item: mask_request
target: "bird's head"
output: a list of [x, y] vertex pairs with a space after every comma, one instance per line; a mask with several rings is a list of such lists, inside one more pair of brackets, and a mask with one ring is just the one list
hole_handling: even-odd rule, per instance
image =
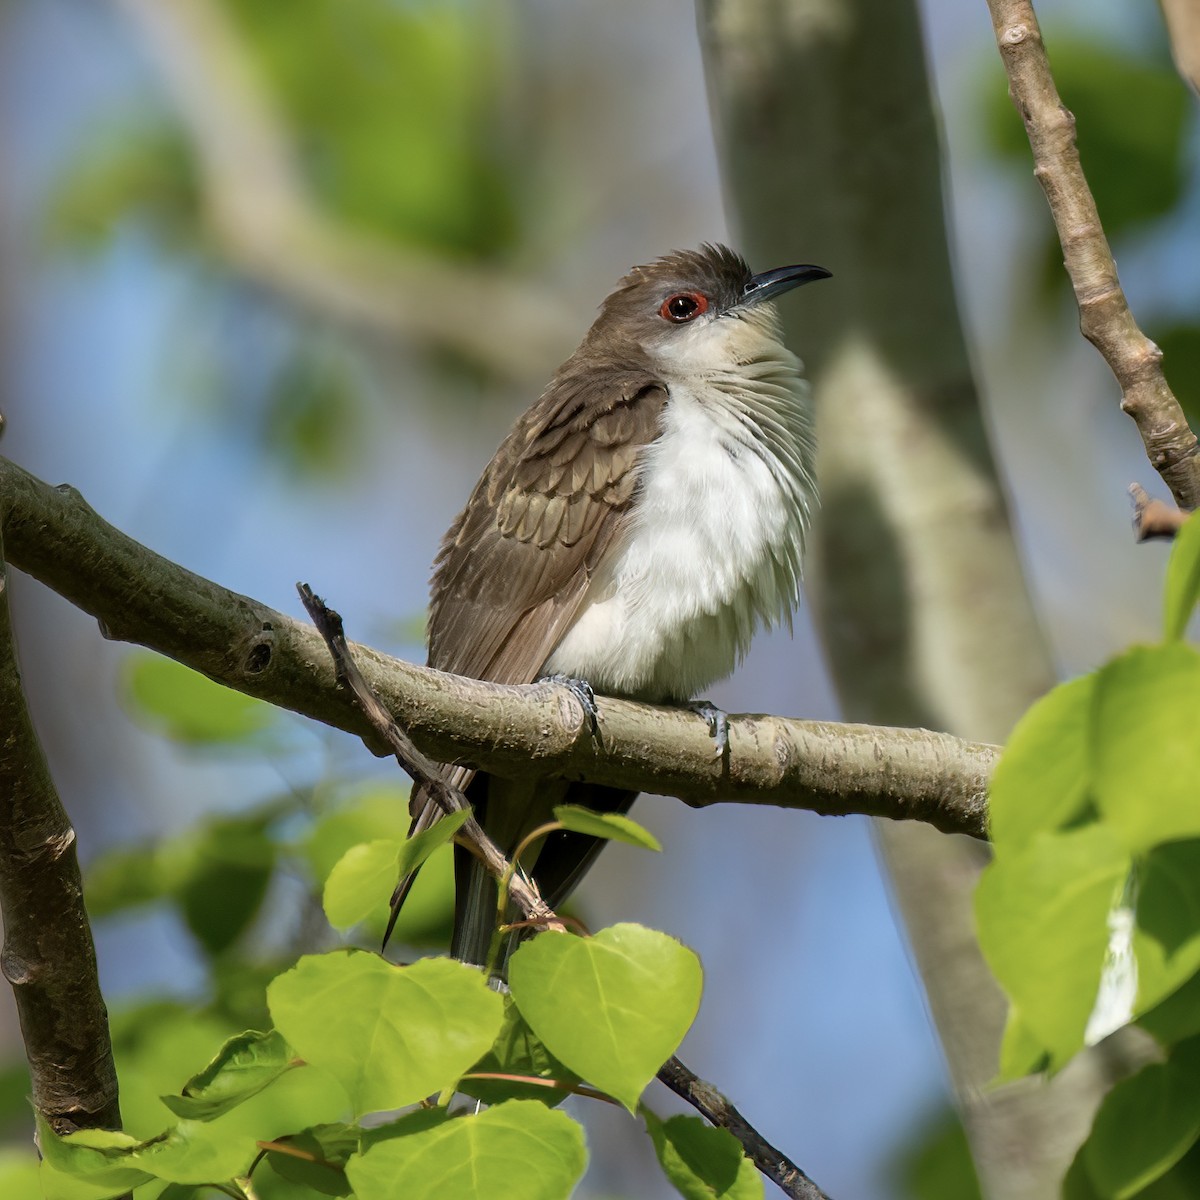
[[773, 299], [802, 284], [829, 277], [830, 272], [819, 266], [804, 264], [781, 267], [755, 275], [741, 255], [722, 245], [706, 244], [695, 250], [674, 252], [628, 273], [605, 301], [586, 341], [616, 351], [634, 344], [657, 363], [667, 368], [676, 364], [689, 370], [717, 368], [759, 357], [759, 342], [779, 345], [779, 327]]

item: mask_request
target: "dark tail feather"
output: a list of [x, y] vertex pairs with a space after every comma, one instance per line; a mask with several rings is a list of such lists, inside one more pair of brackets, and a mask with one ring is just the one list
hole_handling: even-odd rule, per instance
[[[481, 966], [486, 964], [496, 927], [497, 884], [480, 862], [466, 850], [455, 847], [456, 900], [455, 922], [451, 952], [456, 959]], [[568, 898], [605, 844], [606, 840], [567, 831], [559, 831], [548, 835], [531, 873], [542, 896], [551, 907], [556, 908]], [[598, 812], [627, 813], [638, 793], [587, 784], [572, 784], [560, 802], [578, 804]], [[504, 975], [504, 963], [520, 938], [513, 938], [496, 966], [497, 974]], [[483, 801], [482, 796], [471, 795], [478, 815]], [[487, 828], [486, 815], [479, 817]]]

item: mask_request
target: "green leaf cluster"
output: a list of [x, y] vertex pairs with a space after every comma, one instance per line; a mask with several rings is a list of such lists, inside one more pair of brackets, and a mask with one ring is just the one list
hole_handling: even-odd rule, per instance
[[[40, 1179], [48, 1200], [102, 1200], [132, 1188], [214, 1189], [230, 1196], [262, 1195], [288, 1197], [323, 1195], [383, 1200], [393, 1196], [534, 1197], [555, 1200], [569, 1196], [587, 1164], [583, 1129], [554, 1105], [586, 1078], [635, 1112], [640, 1094], [689, 1027], [699, 1004], [700, 968], [695, 956], [672, 938], [638, 926], [623, 924], [586, 939], [549, 932], [527, 941], [512, 957], [513, 985], [507, 998], [491, 987], [482, 971], [439, 956], [397, 967], [376, 954], [353, 949], [304, 956], [266, 988], [272, 1031], [237, 1033], [179, 1091], [159, 1096], [157, 1110], [135, 1094], [131, 1128], [146, 1128], [157, 1114], [177, 1118], [148, 1134], [87, 1131], [61, 1138], [45, 1125], [38, 1130], [44, 1156]], [[685, 1196], [761, 1197], [761, 1184], [731, 1137], [690, 1122], [661, 1122], [644, 1114], [667, 1175]], [[484, 1085], [488, 1108], [454, 1108], [453, 1094]], [[138, 1032], [151, 1050], [159, 1041], [144, 1013]]]
[[[329, 943], [335, 930], [376, 941], [398, 876], [422, 868], [397, 932], [407, 945], [446, 921], [450, 903], [449, 843], [468, 815], [456, 814], [410, 840], [406, 796], [395, 787], [374, 785], [349, 791], [324, 785], [269, 799], [247, 812], [213, 817], [156, 844], [116, 850], [93, 863], [86, 879], [90, 908], [100, 920], [146, 905], [173, 905], [203, 951], [211, 995], [201, 1007], [153, 999], [115, 1014], [112, 1024], [126, 1132], [58, 1136], [43, 1126], [41, 1170], [24, 1159], [13, 1163], [13, 1195], [39, 1187], [50, 1200], [103, 1200], [131, 1189], [146, 1198], [294, 1200], [320, 1195], [376, 1200], [392, 1196], [567, 1197], [586, 1168], [584, 1129], [557, 1106], [575, 1093], [641, 1114], [667, 1176], [684, 1196], [760, 1198], [763, 1184], [733, 1138], [687, 1118], [661, 1122], [641, 1104], [642, 1092], [685, 1035], [698, 1009], [703, 978], [697, 956], [668, 935], [627, 923], [584, 938], [555, 931], [526, 938], [509, 958], [507, 995], [490, 986], [484, 972], [438, 956], [399, 966], [356, 946], [263, 961], [246, 949], [272, 928], [271, 896], [284, 876], [303, 881], [311, 895], [306, 940]], [[172, 663], [135, 655], [125, 676], [125, 701], [137, 718], [191, 752], [272, 753], [280, 740], [276, 717]], [[657, 850], [657, 840], [629, 818], [564, 806], [554, 814], [561, 827]], [[312, 924], [319, 897], [331, 926]]]
[[1001, 1078], [1060, 1068], [1081, 1048], [1134, 1019], [1160, 1040], [1165, 1058], [1115, 1087], [1104, 1103], [1069, 1180], [1068, 1196], [1117, 1198], [1173, 1194], [1167, 1181], [1200, 1136], [1200, 1006], [1200, 653], [1181, 639], [1200, 595], [1200, 522], [1192, 519], [1176, 540], [1166, 576], [1163, 643], [1132, 648], [1091, 674], [1055, 689], [1028, 712], [1015, 730], [993, 777], [990, 800], [994, 856], [975, 893], [980, 946], [1012, 1002], [1001, 1060]]

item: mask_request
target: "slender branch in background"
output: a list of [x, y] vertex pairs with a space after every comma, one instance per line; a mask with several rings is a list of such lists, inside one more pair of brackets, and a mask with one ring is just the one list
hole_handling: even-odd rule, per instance
[[[424, 756], [370, 688], [356, 664], [344, 632], [341, 616], [316, 596], [307, 584], [297, 585], [305, 607], [327, 647], [336, 669], [337, 683], [349, 689], [362, 712], [389, 745], [401, 767], [448, 812], [468, 807], [462, 793], [448, 783], [440, 766]], [[702, 1080], [674, 1056], [658, 1071], [658, 1078], [714, 1125], [732, 1133], [756, 1168], [795, 1200], [830, 1200], [799, 1167], [765, 1141], [729, 1101], [711, 1085]], [[557, 924], [557, 916], [508, 860], [473, 817], [464, 824], [458, 837], [467, 841], [497, 879], [508, 878], [510, 897], [529, 920], [539, 925]]]
[[0, 965], [13, 988], [31, 1077], [33, 1105], [59, 1135], [86, 1128], [120, 1129], [121, 1115], [106, 1012], [99, 986], [94, 946], [83, 900], [74, 831], [59, 800], [45, 758], [26, 709], [12, 633], [4, 565], [0, 559], [0, 766], [0, 801], [5, 817], [0, 823], [0, 910], [3, 914], [4, 942]]
[[[420, 751], [365, 681], [355, 662], [346, 639], [341, 615], [327, 606], [307, 584], [299, 584], [298, 590], [305, 608], [326, 644], [334, 664], [337, 683], [349, 689], [362, 713], [391, 748], [400, 766], [446, 814], [470, 808], [461, 791], [450, 784], [440, 766]], [[462, 825], [459, 838], [470, 843], [473, 850], [498, 880], [509, 875], [508, 894], [529, 921], [539, 924], [556, 922], [555, 914], [520, 872], [511, 872], [508, 859], [473, 816]]]
[[[450, 348], [524, 383], [539, 364], [558, 361], [575, 336], [562, 308], [543, 286], [520, 281], [494, 269], [453, 262], [352, 231], [319, 211], [297, 167], [286, 127], [222, 5], [206, 0], [111, 0], [135, 28], [159, 68], [195, 150], [209, 226], [218, 246], [237, 268], [316, 313], [390, 339], [403, 337]], [[488, 313], [488, 320], [467, 319], [467, 314]]]
[[1200, 7], [1192, 0], [1159, 0], [1168, 31], [1173, 59], [1180, 74], [1196, 94], [1200, 97]]
[[1139, 485], [1135, 483], [1128, 488], [1134, 505], [1133, 527], [1138, 542], [1154, 539], [1173, 539], [1189, 515], [1185, 512], [1151, 496]]
[[1024, 122], [1035, 162], [1035, 174], [1046, 194], [1080, 311], [1080, 330], [1106, 360], [1122, 391], [1121, 407], [1135, 420], [1150, 462], [1168, 485], [1179, 507], [1190, 511], [1200, 505], [1200, 461], [1196, 439], [1161, 370], [1161, 351], [1137, 327], [1119, 282], [1114, 260], [1081, 165], [1075, 139], [1075, 120], [1058, 95], [1034, 10], [1029, 0], [987, 0], [1014, 103]]
[[798, 1166], [762, 1138], [744, 1118], [733, 1104], [714, 1087], [694, 1074], [678, 1058], [672, 1057], [658, 1072], [658, 1079], [715, 1125], [732, 1133], [742, 1145], [746, 1155], [763, 1175], [771, 1180], [788, 1196], [796, 1200], [831, 1200]]
[[[715, 760], [706, 722], [691, 712], [599, 697], [604, 746], [588, 735], [581, 707], [565, 688], [547, 683], [516, 687], [458, 678], [398, 660], [359, 645], [353, 652], [367, 682], [424, 753], [438, 761], [460, 761], [515, 778], [532, 772], [675, 796], [695, 808], [721, 802], [766, 804], [836, 815], [858, 813], [924, 822], [946, 832], [986, 836], [986, 783], [999, 752], [995, 747], [921, 729], [897, 729], [748, 715], [731, 717], [728, 760]], [[47, 485], [0, 457], [0, 517], [11, 562], [99, 620], [104, 636], [153, 648], [229, 687], [365, 738], [383, 753], [387, 748], [348, 696], [336, 690], [334, 670], [321, 638], [311, 626], [204, 579], [149, 550], [103, 521], [74, 489]]]

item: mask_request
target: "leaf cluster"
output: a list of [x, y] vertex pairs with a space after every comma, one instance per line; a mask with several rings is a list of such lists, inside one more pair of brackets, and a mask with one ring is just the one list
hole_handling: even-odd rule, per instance
[[1076, 1052], [1133, 1020], [1161, 1044], [1163, 1059], [1115, 1087], [1105, 1100], [1068, 1179], [1066, 1194], [1074, 1200], [1196, 1194], [1196, 1155], [1188, 1155], [1200, 1135], [1200, 867], [1200, 653], [1182, 639], [1200, 592], [1200, 521], [1190, 519], [1176, 541], [1167, 574], [1163, 642], [1130, 649], [1093, 673], [1056, 688], [1027, 713], [1013, 734], [991, 782], [990, 811], [995, 856], [976, 890], [976, 913], [982, 949], [1012, 1002], [1001, 1058], [1002, 1081], [1040, 1070], [1058, 1071]]

